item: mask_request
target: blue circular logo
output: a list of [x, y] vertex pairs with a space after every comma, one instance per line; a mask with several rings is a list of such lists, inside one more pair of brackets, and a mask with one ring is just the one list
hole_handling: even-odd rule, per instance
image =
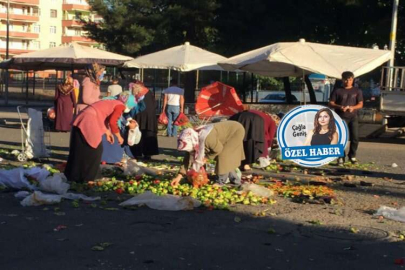
[[348, 140], [348, 130], [345, 122], [333, 111], [327, 107], [316, 105], [306, 105], [297, 107], [290, 111], [283, 117], [277, 130], [277, 137], [281, 152], [282, 160], [290, 160], [302, 166], [309, 167], [318, 167], [329, 163], [339, 157], [343, 157], [345, 148]]

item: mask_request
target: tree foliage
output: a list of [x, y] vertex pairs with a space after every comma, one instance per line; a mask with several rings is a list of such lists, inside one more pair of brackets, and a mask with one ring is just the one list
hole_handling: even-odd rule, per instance
[[[184, 43], [188, 40], [192, 44], [224, 55], [228, 57], [277, 42], [289, 42], [304, 38], [310, 42], [315, 42], [348, 46], [371, 47], [375, 44], [382, 48], [389, 43], [392, 9], [392, 1], [380, 0], [314, 0], [310, 1], [294, 0], [285, 0], [281, 1], [271, 0], [128, 0], [89, 0], [92, 10], [101, 15], [105, 20], [101, 23], [90, 22], [85, 26], [92, 38], [107, 45], [108, 49], [122, 54], [138, 55], [148, 53]], [[399, 6], [397, 41], [397, 64], [405, 64], [402, 54], [405, 44], [403, 6]]]

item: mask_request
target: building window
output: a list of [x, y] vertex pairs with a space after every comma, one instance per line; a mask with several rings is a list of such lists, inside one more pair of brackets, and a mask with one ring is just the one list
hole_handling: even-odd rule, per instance
[[40, 33], [40, 25], [38, 24], [34, 24], [33, 29], [34, 33]]
[[50, 42], [49, 45], [50, 48], [56, 47], [56, 42]]
[[32, 43], [32, 48], [35, 49], [40, 49], [40, 42], [38, 41], [32, 41], [31, 45]]
[[23, 24], [22, 27], [22, 31], [24, 32], [28, 32], [28, 28], [27, 24]]
[[56, 34], [56, 26], [50, 26], [50, 33], [52, 34]]
[[50, 17], [53, 18], [57, 18], [57, 11], [58, 10], [52, 9], [50, 11]]
[[75, 36], [81, 36], [81, 30], [80, 29], [76, 29], [75, 32]]

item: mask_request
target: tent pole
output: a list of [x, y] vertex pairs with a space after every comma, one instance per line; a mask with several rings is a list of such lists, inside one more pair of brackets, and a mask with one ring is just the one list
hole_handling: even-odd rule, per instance
[[33, 75], [33, 95], [35, 95], [35, 91], [36, 79], [35, 81], [36, 75], [34, 70]]
[[156, 83], [157, 71], [158, 70], [154, 69], [154, 74], [153, 87], [153, 91], [155, 97], [156, 94]]
[[302, 84], [301, 84], [303, 96], [304, 105], [306, 105], [306, 100], [305, 85], [305, 76], [304, 71], [303, 69]]
[[197, 68], [196, 73], [196, 87], [195, 89], [198, 93], [199, 87], [199, 71]]
[[[246, 72], [243, 72], [243, 80], [242, 84], [243, 94], [243, 101], [245, 104], [246, 100], [246, 93], [245, 84], [246, 76]], [[238, 78], [238, 74], [236, 71], [236, 78]], [[237, 82], [236, 85], [238, 85]]]
[[25, 79], [25, 75], [24, 71], [21, 72], [22, 76], [22, 80], [21, 89], [21, 93], [24, 93]]
[[28, 95], [29, 83], [28, 79], [29, 81], [29, 76], [28, 78], [29, 74], [27, 70], [26, 75], [26, 104], [28, 104]]
[[43, 92], [45, 89], [45, 81], [46, 77], [45, 79], [45, 74], [43, 71], [42, 73], [43, 87]]
[[253, 99], [253, 94], [254, 80], [254, 75], [255, 74], [251, 73], [251, 102], [253, 102], [254, 98]]
[[5, 76], [4, 74], [5, 78], [5, 105], [8, 105], [8, 101], [9, 89], [9, 74], [8, 67], [5, 72]]
[[168, 84], [167, 84], [169, 88], [170, 86], [170, 78], [171, 70], [169, 67], [168, 74]]
[[56, 70], [56, 74], [55, 87], [54, 89], [56, 89], [58, 82], [58, 70]]

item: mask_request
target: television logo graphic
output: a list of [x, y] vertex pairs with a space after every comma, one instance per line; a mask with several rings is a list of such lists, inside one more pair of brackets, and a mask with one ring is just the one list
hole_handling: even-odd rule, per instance
[[306, 167], [318, 167], [329, 163], [338, 158], [344, 156], [344, 152], [348, 139], [348, 131], [346, 123], [333, 111], [327, 107], [316, 105], [306, 105], [297, 107], [290, 111], [283, 117], [277, 130], [277, 138], [281, 151], [282, 160], [291, 160], [297, 164]]

